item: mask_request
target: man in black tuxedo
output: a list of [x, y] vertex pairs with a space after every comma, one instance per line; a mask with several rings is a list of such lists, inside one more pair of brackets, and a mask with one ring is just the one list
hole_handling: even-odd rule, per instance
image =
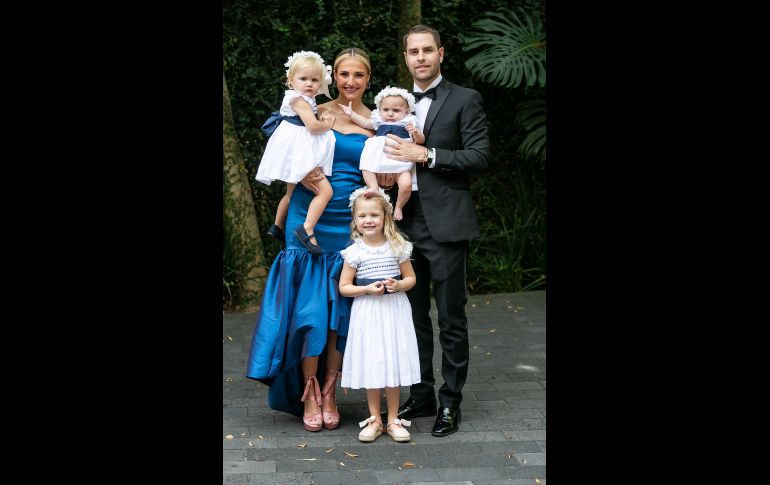
[[[416, 163], [411, 197], [404, 208], [399, 227], [414, 244], [412, 258], [418, 284], [407, 293], [411, 305], [418, 344], [422, 382], [411, 386], [409, 399], [399, 407], [398, 417], [406, 419], [422, 416], [437, 416], [431, 433], [435, 436], [445, 436], [458, 431], [463, 386], [468, 373], [469, 347], [465, 305], [467, 301], [466, 260], [469, 240], [480, 235], [469, 187], [469, 173], [486, 171], [489, 163], [489, 142], [482, 98], [477, 91], [450, 83], [441, 76], [440, 67], [444, 54], [439, 33], [430, 27], [418, 24], [404, 35], [405, 61], [413, 77], [418, 123], [426, 138], [424, 146], [405, 142], [392, 135], [385, 150], [391, 158]], [[438, 311], [439, 338], [442, 350], [441, 372], [445, 382], [438, 391], [438, 407], [436, 402], [432, 361], [434, 353], [432, 323], [429, 315], [431, 280]], [[384, 186], [393, 185], [392, 177], [379, 176], [378, 183]]]

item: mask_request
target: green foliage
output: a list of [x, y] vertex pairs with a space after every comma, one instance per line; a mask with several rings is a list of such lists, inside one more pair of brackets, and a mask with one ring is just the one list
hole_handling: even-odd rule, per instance
[[[285, 184], [276, 183], [266, 186], [255, 181], [254, 176], [266, 142], [259, 128], [270, 112], [278, 108], [285, 88], [283, 63], [290, 54], [299, 50], [315, 50], [330, 64], [343, 47], [360, 47], [370, 55], [373, 69], [370, 89], [363, 100], [372, 109], [374, 95], [385, 86], [397, 82], [397, 65], [403, 63], [402, 33], [397, 28], [400, 11], [399, 1], [345, 0], [295, 0], [291, 2], [257, 2], [246, 0], [225, 0], [223, 4], [223, 62], [231, 99], [235, 126], [246, 162], [259, 225], [262, 232], [272, 224], [277, 204], [285, 189]], [[474, 178], [472, 194], [477, 208], [482, 236], [470, 243], [468, 278], [472, 294], [537, 289], [545, 286], [545, 199], [544, 171], [542, 165], [531, 163], [529, 152], [519, 152], [519, 146], [526, 142], [536, 150], [539, 145], [535, 141], [527, 142], [527, 128], [511, 123], [518, 113], [513, 109], [521, 100], [545, 99], [545, 90], [538, 85], [504, 88], [473, 77], [473, 71], [467, 67], [463, 53], [465, 36], [474, 30], [473, 24], [486, 18], [485, 12], [521, 8], [537, 19], [543, 19], [545, 6], [543, 0], [478, 0], [471, 9], [464, 0], [422, 0], [422, 22], [439, 30], [445, 51], [442, 73], [449, 81], [478, 90], [485, 101], [492, 155], [490, 173]], [[263, 238], [264, 261], [271, 263], [280, 248], [272, 239]], [[336, 97], [336, 89], [332, 87], [331, 94]], [[318, 103], [327, 101], [320, 95]]]
[[522, 128], [526, 133], [526, 135], [519, 146], [518, 151], [523, 157], [536, 159], [544, 163], [546, 158], [546, 104], [545, 99], [534, 99], [519, 103], [518, 110], [514, 122], [514, 126]]
[[505, 165], [499, 165], [483, 179], [476, 180], [472, 186], [482, 236], [472, 242], [468, 261], [469, 289], [471, 293], [492, 293], [526, 291], [545, 287], [546, 279], [545, 234], [545, 189], [540, 168], [530, 165], [522, 165], [519, 171], [515, 172]]
[[546, 81], [546, 39], [544, 25], [521, 9], [517, 9], [504, 12], [487, 12], [485, 18], [473, 23], [474, 33], [464, 38], [464, 50], [469, 51], [476, 49], [483, 49], [465, 62], [469, 70], [482, 80], [505, 87], [517, 87], [525, 80], [527, 86], [534, 86], [536, 82], [541, 87], [545, 87]]
[[[234, 122], [244, 157], [257, 213], [258, 225], [263, 231], [272, 224], [278, 202], [285, 191], [285, 183], [274, 183], [269, 186], [256, 182], [254, 178], [266, 141], [259, 128], [272, 111], [278, 109], [285, 89], [285, 61], [294, 51], [313, 50], [319, 53], [327, 63], [332, 63], [339, 52], [346, 47], [360, 47], [369, 54], [373, 69], [370, 90], [365, 94], [364, 101], [371, 107], [376, 93], [396, 78], [397, 53], [393, 47], [399, 44], [396, 26], [398, 10], [392, 3], [348, 1], [298, 0], [291, 2], [255, 2], [251, 0], [228, 0], [223, 3], [223, 54], [225, 74], [230, 93]], [[281, 247], [272, 240], [266, 241], [264, 245], [265, 261], [272, 261]], [[319, 104], [328, 100], [323, 96], [318, 96]], [[336, 96], [336, 88], [331, 87], [331, 95]]]

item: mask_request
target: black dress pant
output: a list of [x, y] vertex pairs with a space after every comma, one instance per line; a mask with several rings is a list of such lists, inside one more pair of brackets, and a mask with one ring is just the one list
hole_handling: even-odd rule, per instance
[[462, 398], [462, 389], [467, 377], [469, 358], [468, 328], [465, 307], [467, 300], [466, 273], [467, 241], [440, 243], [432, 239], [419, 203], [419, 196], [415, 191], [408, 204], [410, 211], [403, 216], [408, 221], [404, 228], [413, 243], [412, 262], [416, 275], [417, 285], [407, 293], [411, 306], [417, 339], [421, 374], [421, 382], [411, 386], [410, 395], [414, 400], [423, 401], [434, 396], [433, 356], [434, 352], [432, 323], [429, 315], [431, 303], [430, 296], [430, 285], [432, 280], [438, 315], [439, 338], [442, 354], [441, 374], [445, 382], [438, 391], [439, 406], [458, 409]]

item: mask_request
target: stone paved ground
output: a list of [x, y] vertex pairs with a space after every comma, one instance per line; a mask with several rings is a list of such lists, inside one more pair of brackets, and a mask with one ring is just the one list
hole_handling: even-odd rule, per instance
[[[459, 432], [444, 438], [433, 437], [430, 433], [434, 418], [424, 417], [412, 420], [411, 443], [396, 443], [384, 433], [371, 445], [358, 442], [358, 422], [368, 417], [364, 390], [357, 390], [345, 395], [338, 389], [338, 401], [342, 421], [339, 429], [312, 433], [303, 429], [300, 418], [268, 409], [266, 402], [267, 387], [243, 376], [256, 313], [224, 314], [223, 319], [223, 484], [308, 484], [426, 483], [490, 485], [495, 484], [546, 484], [546, 291], [471, 296], [467, 306], [470, 346], [469, 375], [463, 391], [462, 418]], [[435, 370], [440, 368], [440, 355], [434, 305]], [[440, 372], [436, 372], [437, 388], [443, 383]], [[408, 395], [408, 389], [402, 389], [402, 402]], [[404, 467], [405, 462], [413, 462], [414, 468]]]

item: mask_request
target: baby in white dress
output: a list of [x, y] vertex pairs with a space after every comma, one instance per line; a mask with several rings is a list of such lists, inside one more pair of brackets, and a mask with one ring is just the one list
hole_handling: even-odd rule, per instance
[[411, 196], [413, 163], [390, 159], [384, 152], [388, 132], [398, 136], [406, 141], [422, 144], [425, 140], [424, 134], [417, 128], [417, 120], [414, 114], [415, 104], [414, 96], [405, 89], [387, 86], [376, 95], [375, 102], [377, 109], [373, 110], [370, 120], [352, 111], [352, 106], [340, 105], [341, 109], [357, 124], [364, 128], [376, 130], [376, 136], [366, 140], [360, 159], [360, 165], [367, 188], [366, 196], [377, 194], [378, 187], [376, 173], [397, 173], [398, 196], [393, 213], [393, 220], [403, 220], [403, 208]]

